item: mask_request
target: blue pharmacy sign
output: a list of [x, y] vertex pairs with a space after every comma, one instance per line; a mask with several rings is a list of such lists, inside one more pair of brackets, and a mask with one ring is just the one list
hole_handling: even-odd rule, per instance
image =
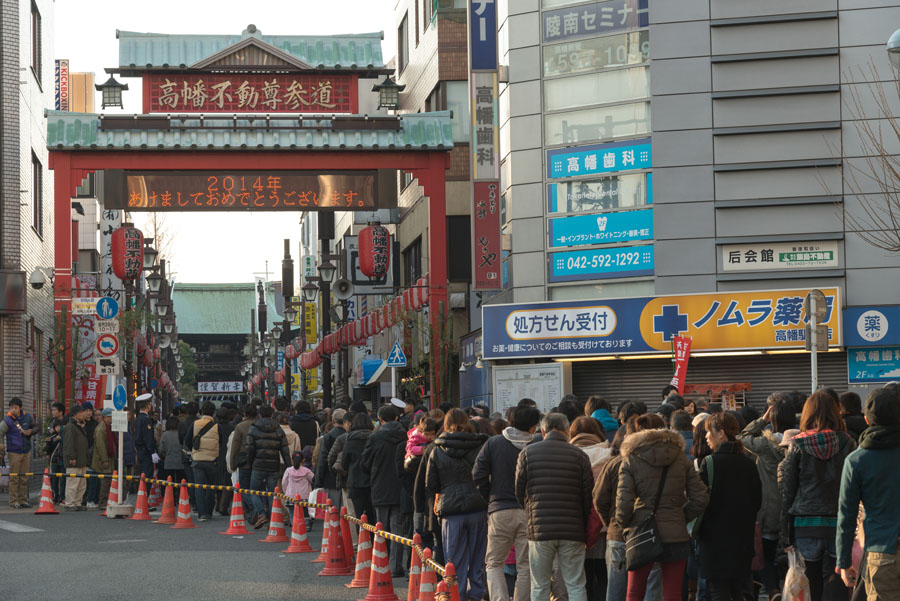
[[651, 168], [651, 138], [589, 145], [572, 148], [562, 148], [547, 151], [547, 179], [554, 179]]
[[644, 276], [654, 274], [654, 245], [642, 245], [636, 246], [594, 249], [578, 251], [549, 253], [549, 268], [548, 281], [559, 282]]
[[843, 315], [843, 334], [844, 344], [849, 347], [864, 346], [873, 346], [900, 345], [900, 306], [867, 306], [865, 307], [851, 307], [844, 310]]
[[895, 381], [900, 381], [900, 347], [893, 346], [889, 347], [848, 348], [848, 382], [852, 384], [857, 383], [885, 383]]
[[472, 70], [494, 70], [498, 69], [497, 46], [497, 21], [495, 0], [469, 0], [469, 9], [470, 51]]
[[574, 7], [543, 12], [543, 42], [548, 43], [626, 31], [649, 26], [648, 0], [608, 0]]
[[548, 222], [549, 247], [554, 248], [646, 240], [653, 239], [653, 219], [652, 208], [634, 211], [626, 211], [552, 218]]

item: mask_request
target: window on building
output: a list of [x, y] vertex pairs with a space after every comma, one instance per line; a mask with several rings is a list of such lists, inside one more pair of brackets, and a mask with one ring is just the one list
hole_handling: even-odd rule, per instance
[[439, 0], [423, 0], [423, 33], [427, 30], [436, 11], [434, 9], [434, 4]]
[[41, 16], [36, 4], [32, 1], [31, 6], [31, 20], [30, 24], [31, 42], [31, 67], [39, 84], [41, 80]]
[[471, 282], [471, 232], [470, 219], [468, 215], [460, 216], [447, 216], [447, 255], [453, 259], [448, 262], [448, 282]]
[[76, 198], [95, 198], [94, 181], [94, 173], [89, 173], [76, 189]]
[[32, 226], [39, 236], [43, 236], [43, 222], [42, 218], [43, 212], [43, 181], [42, 183], [43, 170], [42, 165], [36, 155], [32, 151]]
[[398, 29], [398, 50], [397, 55], [398, 73], [402, 73], [408, 62], [408, 18], [405, 14]]
[[408, 286], [416, 282], [422, 274], [421, 263], [422, 265], [422, 258], [421, 237], [419, 237], [402, 252], [403, 274], [404, 278], [403, 285]]
[[420, 5], [419, 0], [414, 0], [415, 4], [414, 11], [415, 21], [414, 19], [413, 28], [416, 48], [419, 43], [419, 22], [420, 12], [419, 7]]

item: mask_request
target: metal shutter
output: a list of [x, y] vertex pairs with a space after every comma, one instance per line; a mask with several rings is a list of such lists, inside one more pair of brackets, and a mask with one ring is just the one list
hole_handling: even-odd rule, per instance
[[[810, 355], [797, 353], [785, 355], [765, 355], [718, 357], [691, 357], [688, 368], [688, 382], [751, 382], [752, 390], [748, 395], [749, 402], [759, 408], [771, 392], [777, 390], [798, 390], [806, 392], [810, 390]], [[626, 400], [640, 400], [655, 408], [661, 401], [661, 392], [672, 376], [672, 363], [670, 358], [665, 359], [619, 360], [573, 363], [573, 393], [583, 400], [593, 394], [600, 394], [615, 405]], [[847, 389], [847, 356], [845, 352], [819, 353], [819, 385], [833, 388], [840, 393]]]

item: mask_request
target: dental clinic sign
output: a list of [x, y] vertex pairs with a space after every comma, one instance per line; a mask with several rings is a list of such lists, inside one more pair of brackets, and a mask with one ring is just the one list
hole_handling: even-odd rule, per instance
[[581, 146], [574, 148], [555, 149], [547, 151], [547, 179], [554, 179], [632, 170], [647, 169], [651, 168], [651, 138]]
[[612, 212], [589, 215], [578, 215], [549, 219], [548, 224], [549, 247], [552, 248], [648, 240], [653, 238], [653, 222], [652, 209]]

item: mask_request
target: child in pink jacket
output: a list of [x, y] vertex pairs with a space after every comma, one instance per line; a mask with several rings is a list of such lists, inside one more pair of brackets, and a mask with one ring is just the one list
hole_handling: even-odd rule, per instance
[[[304, 465], [304, 455], [299, 451], [295, 451], [292, 455], [292, 467], [287, 468], [282, 479], [282, 486], [283, 494], [293, 499], [299, 496], [301, 500], [307, 501], [312, 489], [312, 484], [314, 476], [313, 472]], [[293, 520], [293, 504], [288, 504], [289, 519]]]

